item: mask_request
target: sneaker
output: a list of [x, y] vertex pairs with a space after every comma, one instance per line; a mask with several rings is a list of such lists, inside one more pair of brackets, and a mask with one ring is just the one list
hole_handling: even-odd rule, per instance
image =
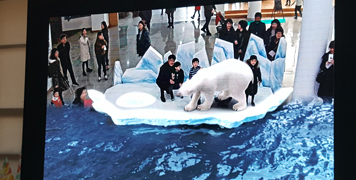
[[192, 16], [191, 19], [194, 19], [194, 16]]
[[206, 33], [206, 31], [203, 27], [201, 30], [205, 33]]
[[87, 72], [92, 72], [92, 69], [88, 68], [87, 67]]
[[253, 103], [252, 101], [251, 104], [254, 108], [255, 104], [254, 101]]
[[205, 35], [210, 36], [211, 36], [211, 33], [209, 32]]
[[108, 80], [108, 78], [106, 74], [104, 77], [105, 80]]
[[87, 76], [86, 72], [83, 71], [83, 76]]
[[174, 97], [170, 99], [173, 101], [176, 99]]
[[80, 85], [76, 82], [74, 82], [73, 85], [78, 86]]
[[296, 15], [294, 18], [295, 19], [297, 19]]
[[168, 25], [167, 28], [170, 28], [172, 26]]
[[101, 77], [98, 77], [98, 82], [102, 81], [101, 80]]

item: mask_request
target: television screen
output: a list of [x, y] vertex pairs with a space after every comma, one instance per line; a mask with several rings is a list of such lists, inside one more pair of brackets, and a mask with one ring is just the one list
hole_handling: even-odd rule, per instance
[[[31, 6], [29, 2], [28, 50], [26, 70], [34, 73], [26, 78], [26, 89], [38, 89], [35, 94], [25, 91], [24, 149], [32, 144], [26, 136], [36, 118], [40, 119], [37, 124], [40, 153], [30, 158], [24, 151], [22, 165], [37, 160], [42, 163], [38, 171], [44, 179], [266, 179], [334, 179], [334, 43], [334, 2], [330, 0], [322, 6], [309, 3], [270, 1], [233, 2], [227, 1], [211, 2], [204, 1], [154, 4], [127, 2], [122, 6], [117, 2], [69, 3], [65, 6], [56, 2], [48, 3], [49, 9], [45, 17], [37, 17], [41, 28], [37, 34], [32, 32], [37, 28], [31, 26]], [[33, 47], [35, 37], [40, 37], [38, 49]], [[40, 109], [30, 105], [36, 101]], [[326, 12], [327, 16], [322, 16], [317, 12]], [[61, 9], [68, 6], [74, 7], [67, 10]]]

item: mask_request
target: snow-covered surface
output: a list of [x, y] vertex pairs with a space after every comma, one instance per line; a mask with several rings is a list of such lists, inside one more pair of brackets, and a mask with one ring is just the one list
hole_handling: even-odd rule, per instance
[[[266, 113], [274, 110], [287, 99], [292, 92], [294, 88], [281, 88], [273, 94], [270, 88], [259, 86], [258, 93], [255, 97], [256, 106], [254, 108], [249, 104], [245, 110], [239, 111], [232, 111], [232, 105], [237, 102], [234, 100], [231, 101], [228, 108], [217, 107], [215, 101], [210, 110], [204, 111], [195, 110], [191, 112], [184, 111], [184, 107], [191, 101], [190, 97], [181, 98], [176, 96], [174, 101], [170, 100], [170, 95], [166, 95], [166, 103], [161, 102], [159, 88], [155, 83], [129, 83], [127, 84], [119, 84], [106, 90], [105, 94], [92, 89], [88, 90], [89, 97], [94, 101], [93, 106], [96, 111], [108, 114], [116, 125], [150, 124], [151, 125], [166, 126], [186, 124], [188, 125], [207, 124], [214, 124], [229, 128], [237, 127], [243, 123], [259, 119], [264, 117]], [[204, 101], [204, 96], [201, 100]], [[155, 101], [151, 98], [154, 97]]]

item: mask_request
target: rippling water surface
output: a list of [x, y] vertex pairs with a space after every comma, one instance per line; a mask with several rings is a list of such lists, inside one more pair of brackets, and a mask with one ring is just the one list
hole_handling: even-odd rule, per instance
[[81, 108], [66, 108], [58, 109], [48, 108], [45, 155], [44, 179], [180, 179], [185, 180], [192, 179], [196, 180], [211, 179], [326, 179], [333, 179], [334, 173], [334, 149], [333, 126], [334, 120], [332, 103], [312, 108], [298, 103], [290, 103], [269, 114], [263, 119], [244, 124], [237, 128], [227, 129], [209, 125], [191, 126], [186, 125], [167, 127], [144, 125], [115, 126], [109, 117], [99, 113]]

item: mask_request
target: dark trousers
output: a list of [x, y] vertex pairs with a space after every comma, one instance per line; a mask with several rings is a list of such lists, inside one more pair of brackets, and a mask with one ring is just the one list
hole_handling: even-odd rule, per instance
[[168, 17], [168, 24], [169, 26], [173, 26], [173, 25], [174, 20], [173, 22], [174, 18], [173, 14], [175, 13], [167, 13]]
[[84, 73], [85, 71], [85, 65], [87, 70], [89, 69], [88, 65], [88, 61], [84, 61], [86, 62], [82, 62], [82, 69]]
[[64, 66], [62, 66], [63, 70], [64, 78], [67, 79], [68, 79], [67, 75], [67, 71], [69, 71], [72, 82], [72, 83], [76, 83], [76, 81], [73, 70], [71, 63], [70, 65]]
[[202, 29], [206, 30], [207, 34], [210, 34], [209, 27], [208, 26], [210, 22], [211, 18], [211, 16], [207, 16], [209, 17], [206, 17], [206, 21], [205, 24], [204, 24]]
[[198, 18], [200, 18], [200, 12], [201, 11], [198, 10], [194, 11], [194, 13], [192, 17], [194, 18], [195, 17], [195, 13], [198, 12]]
[[167, 87], [162, 88], [164, 87], [160, 87], [161, 97], [162, 98], [164, 98], [164, 92], [165, 90], [168, 95], [169, 93], [172, 99], [174, 97], [173, 92], [173, 86], [175, 85], [170, 85]]
[[299, 16], [297, 15], [297, 11], [299, 11], [299, 12], [302, 18], [302, 16], [301, 7], [303, 6], [295, 6], [295, 17]]
[[145, 22], [148, 30], [150, 31], [150, 20], [146, 20]]
[[106, 74], [106, 69], [105, 64], [106, 56], [105, 54], [103, 55], [98, 55], [96, 56], [97, 60], [98, 68], [98, 77], [101, 77], [101, 67], [103, 67], [104, 77]]

